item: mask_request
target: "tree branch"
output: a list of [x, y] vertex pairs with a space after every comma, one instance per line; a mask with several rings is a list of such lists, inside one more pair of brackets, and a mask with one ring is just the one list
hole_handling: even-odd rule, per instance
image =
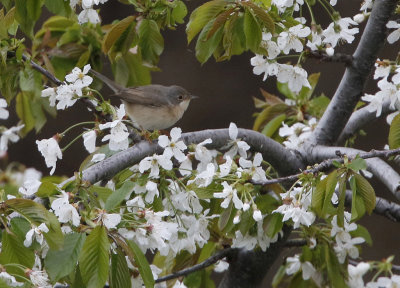
[[[370, 112], [367, 107], [363, 107], [352, 114], [349, 120], [340, 135], [336, 143], [340, 145], [340, 144], [344, 143], [347, 139], [354, 135], [357, 131], [371, 122], [377, 120], [376, 112]], [[391, 112], [390, 105], [390, 101], [383, 102], [381, 116], [385, 115]]]
[[352, 64], [347, 67], [344, 75], [339, 86], [328, 107], [318, 124], [313, 134], [311, 142], [324, 145], [334, 144], [345, 126], [361, 96], [366, 80], [372, 69], [376, 60], [378, 51], [385, 41], [386, 24], [396, 8], [397, 0], [381, 0], [374, 2], [372, 11], [365, 29], [360, 41], [354, 54]]
[[220, 260], [230, 255], [234, 251], [238, 249], [234, 248], [226, 248], [226, 249], [219, 251], [215, 254], [211, 256], [204, 261], [198, 264], [194, 265], [193, 266], [165, 276], [159, 278], [155, 280], [155, 283], [158, 283], [166, 281], [190, 274], [197, 271], [204, 269], [214, 264]]
[[[377, 177], [396, 197], [396, 198], [400, 199], [400, 175], [389, 165], [384, 161], [378, 158], [372, 158], [366, 160], [368, 167], [367, 169]], [[339, 147], [315, 146], [313, 147], [306, 147], [308, 148], [304, 155], [310, 163], [320, 162], [326, 159], [333, 158], [339, 153], [342, 155], [346, 154], [350, 157], [354, 157], [358, 154], [362, 155], [367, 152], [360, 150], [351, 148]]]
[[[253, 182], [254, 184], [259, 185], [269, 185], [278, 183], [293, 182], [297, 180], [301, 175], [306, 174], [312, 173], [313, 174], [322, 171], [324, 171], [332, 167], [334, 162], [344, 163], [344, 158], [330, 158], [332, 159], [327, 159], [318, 164], [314, 165], [314, 167], [309, 169], [304, 170], [300, 173], [284, 177], [276, 178], [261, 182]], [[372, 150], [369, 152], [364, 152], [357, 155], [361, 158], [366, 159], [378, 157], [387, 158], [396, 155], [400, 154], [400, 148], [396, 149], [390, 150]], [[350, 161], [356, 157], [349, 157]]]
[[[376, 197], [376, 205], [373, 211], [375, 214], [383, 216], [394, 222], [399, 222], [400, 220], [400, 205], [393, 202], [387, 200], [381, 197]], [[345, 205], [349, 207], [351, 207], [352, 201], [352, 191], [350, 190], [346, 190]]]
[[313, 58], [318, 59], [324, 62], [335, 62], [344, 63], [347, 65], [351, 65], [353, 60], [353, 59], [352, 55], [345, 54], [339, 53], [335, 53], [335, 54], [331, 56], [321, 51], [313, 51], [309, 49], [308, 48], [306, 54], [309, 58]]
[[[109, 158], [90, 167], [82, 172], [82, 179], [91, 183], [95, 183], [101, 180], [110, 179], [120, 171], [140, 162], [144, 157], [149, 156], [155, 153], [162, 153], [162, 148], [155, 143], [150, 143], [147, 141], [143, 141], [136, 144], [132, 147], [115, 154]], [[288, 175], [298, 171], [305, 167], [299, 156], [295, 154], [277, 142], [253, 130], [239, 129], [238, 137], [245, 141], [256, 151], [260, 152], [263, 156], [277, 171], [283, 175]], [[230, 141], [228, 129], [218, 129], [214, 130], [207, 130], [185, 133], [182, 134], [182, 139], [187, 145], [201, 142], [208, 138], [213, 140], [212, 144], [206, 146], [210, 148], [220, 148], [224, 146]]]

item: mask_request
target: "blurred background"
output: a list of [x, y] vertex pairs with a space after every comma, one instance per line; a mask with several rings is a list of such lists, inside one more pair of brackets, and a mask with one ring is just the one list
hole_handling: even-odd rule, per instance
[[[254, 106], [252, 97], [261, 97], [260, 88], [277, 95], [275, 78], [262, 82], [262, 76], [253, 75], [249, 59], [255, 55], [248, 53], [233, 57], [230, 61], [216, 63], [213, 58], [202, 66], [196, 59], [194, 49], [195, 41], [188, 46], [185, 31], [185, 25], [179, 25], [176, 30], [163, 31], [165, 42], [165, 49], [158, 64], [161, 71], [152, 73], [152, 82], [156, 84], [172, 85], [176, 84], [184, 87], [193, 94], [201, 97], [192, 102], [184, 116], [176, 125], [182, 128], [183, 132], [217, 128], [227, 128], [230, 122], [234, 122], [241, 128], [252, 128], [254, 119], [252, 115], [257, 112]], [[57, 119], [49, 121], [39, 135], [34, 135], [32, 131], [28, 136], [16, 144], [9, 146], [9, 161], [17, 161], [40, 170], [46, 175], [50, 171], [45, 167], [44, 160], [36, 148], [35, 140], [52, 137], [56, 132], [61, 132], [74, 123], [93, 119], [86, 109], [76, 104], [71, 108], [60, 112]], [[380, 260], [393, 254], [397, 256], [393, 262], [400, 265], [400, 251], [397, 240], [400, 236], [399, 224], [391, 222], [380, 216], [373, 215], [364, 217], [361, 223], [367, 227], [371, 234], [374, 244], [373, 249], [364, 244], [363, 260]], [[303, 66], [309, 73], [322, 72], [316, 91], [317, 95], [323, 92], [327, 97], [332, 97], [345, 69], [344, 63], [322, 63], [317, 60], [310, 59]], [[368, 136], [359, 137], [356, 142], [356, 147], [367, 151], [373, 148], [381, 150], [387, 141], [388, 129], [385, 119], [381, 119], [364, 128]], [[78, 141], [65, 152], [62, 159], [57, 164], [56, 174], [71, 176], [73, 172], [78, 170], [81, 162], [88, 154], [83, 148], [82, 141]], [[116, 19], [120, 19], [134, 13], [133, 9], [114, 0], [110, 0], [101, 6], [102, 24], [107, 24]], [[351, 17], [358, 13], [362, 1], [350, 0], [339, 0], [336, 7], [343, 17]], [[386, 45], [379, 55], [381, 59], [395, 59], [399, 48], [396, 44], [391, 46]], [[372, 183], [378, 196], [391, 200], [395, 200], [389, 191], [374, 179]], [[336, 52], [352, 54], [358, 42], [358, 36], [354, 43], [337, 48]], [[315, 12], [316, 17], [324, 29], [329, 23], [325, 11]], [[204, 1], [203, 0], [185, 1], [190, 13]], [[365, 91], [373, 94], [376, 82], [371, 77], [367, 84]], [[104, 63], [103, 74], [112, 77], [109, 63]], [[12, 125], [16, 123], [17, 119], [14, 114], [5, 125]], [[365, 25], [361, 25], [359, 36], [360, 36]], [[271, 272], [269, 277], [275, 273]]]

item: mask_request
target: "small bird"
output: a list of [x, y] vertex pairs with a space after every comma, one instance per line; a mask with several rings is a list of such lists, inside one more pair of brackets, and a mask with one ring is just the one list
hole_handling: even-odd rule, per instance
[[115, 94], [111, 95], [120, 98], [125, 106], [126, 113], [132, 121], [135, 127], [139, 129], [150, 130], [160, 130], [168, 128], [175, 124], [179, 120], [181, 119], [191, 100], [198, 97], [191, 94], [183, 88], [177, 85], [165, 86], [156, 84], [134, 87], [124, 87], [96, 71], [92, 69], [90, 72], [112, 89]]

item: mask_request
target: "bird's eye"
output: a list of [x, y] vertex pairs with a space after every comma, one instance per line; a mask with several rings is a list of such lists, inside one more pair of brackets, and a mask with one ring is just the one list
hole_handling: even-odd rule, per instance
[[179, 95], [178, 98], [179, 101], [182, 101], [183, 99], [183, 95]]

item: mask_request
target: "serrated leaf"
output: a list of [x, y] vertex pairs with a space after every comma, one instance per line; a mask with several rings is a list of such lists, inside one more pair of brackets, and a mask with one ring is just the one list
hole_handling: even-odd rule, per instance
[[220, 27], [207, 41], [207, 36], [214, 23], [214, 20], [210, 20], [212, 21], [208, 22], [201, 32], [196, 43], [196, 48], [195, 46], [196, 53], [196, 57], [201, 64], [205, 63], [211, 56], [214, 52], [221, 40], [223, 35], [223, 27]]
[[274, 22], [270, 15], [269, 16], [268, 12], [263, 9], [252, 2], [250, 1], [244, 1], [240, 2], [241, 5], [246, 6], [252, 9], [253, 13], [257, 16], [259, 20], [261, 20], [267, 30], [273, 34], [275, 33], [275, 27]]
[[316, 187], [312, 194], [312, 205], [313, 209], [319, 217], [323, 218], [332, 211], [333, 207], [331, 199], [336, 187], [337, 181], [337, 172], [338, 171], [334, 170], [324, 179], [317, 183]]
[[53, 195], [58, 194], [58, 188], [56, 184], [46, 181], [42, 181], [42, 183], [39, 187], [37, 192], [34, 194], [41, 198], [48, 197]]
[[295, 93], [294, 93], [289, 89], [288, 84], [289, 83], [282, 83], [277, 81], [276, 83], [278, 91], [283, 95], [290, 99], [296, 100], [295, 99], [296, 97]]
[[340, 227], [344, 227], [344, 211], [345, 203], [346, 187], [347, 177], [347, 173], [346, 173], [342, 175], [339, 175], [339, 180], [338, 178], [339, 186], [338, 190], [339, 196], [338, 194], [339, 201], [337, 211], [337, 225]]
[[102, 51], [106, 54], [108, 53], [111, 48], [115, 43], [118, 39], [122, 35], [135, 19], [135, 17], [133, 16], [128, 16], [117, 23], [112, 25], [111, 29], [107, 32], [103, 39], [102, 44]]
[[96, 226], [91, 232], [85, 241], [79, 257], [79, 265], [83, 281], [88, 288], [102, 288], [106, 282], [108, 278], [109, 270], [109, 255], [110, 243], [107, 236], [106, 228], [103, 226]]
[[255, 222], [255, 221], [252, 216], [252, 210], [250, 209], [246, 211], [241, 213], [239, 225], [239, 229], [242, 234], [242, 235], [246, 235], [252, 226], [254, 226]]
[[328, 277], [330, 283], [329, 287], [335, 288], [339, 288], [346, 287], [344, 275], [341, 272], [340, 267], [342, 266], [338, 261], [337, 257], [334, 253], [332, 248], [331, 250], [328, 245], [324, 245], [325, 262], [327, 266]]
[[188, 45], [192, 40], [204, 27], [208, 23], [218, 14], [222, 11], [227, 2], [223, 0], [216, 0], [210, 1], [205, 3], [199, 7], [194, 10], [191, 15], [186, 29]]
[[154, 286], [154, 278], [148, 262], [145, 256], [136, 243], [132, 241], [128, 240], [127, 242], [129, 246], [132, 250], [134, 254], [134, 258], [136, 263], [138, 266], [139, 272], [142, 278], [146, 288], [153, 288]]
[[144, 60], [152, 64], [157, 62], [159, 56], [162, 52], [164, 48], [164, 40], [160, 32], [160, 30], [157, 24], [154, 20], [143, 19], [140, 23], [138, 28], [139, 40], [139, 45], [143, 59]]
[[270, 121], [274, 118], [282, 114], [283, 114], [291, 108], [282, 102], [281, 104], [277, 104], [266, 108], [261, 112], [258, 114], [254, 122], [253, 126], [253, 130], [259, 131], [264, 124]]
[[12, 231], [18, 236], [20, 240], [24, 241], [26, 239], [26, 235], [27, 233], [31, 228], [31, 224], [25, 218], [21, 217], [15, 217], [10, 220]]
[[259, 50], [259, 48], [262, 38], [262, 33], [261, 28], [254, 16], [249, 9], [245, 9], [244, 20], [244, 31], [246, 39], [246, 48], [249, 49], [255, 53]]
[[218, 220], [218, 228], [222, 231], [226, 228], [229, 223], [231, 219], [233, 219], [232, 215], [233, 209], [233, 202], [231, 201], [226, 209], [224, 209], [220, 216]]
[[365, 205], [366, 211], [370, 214], [372, 213], [375, 207], [376, 203], [376, 198], [374, 190], [370, 183], [361, 175], [359, 174], [355, 174], [354, 176], [357, 188], [357, 195], [359, 195], [363, 200]]
[[216, 18], [211, 28], [208, 32], [206, 38], [206, 40], [209, 40], [215, 33], [218, 29], [222, 27], [225, 23], [231, 16], [232, 12], [234, 12], [235, 8], [231, 8], [219, 14]]
[[105, 204], [105, 210], [110, 211], [119, 205], [127, 196], [131, 194], [135, 185], [135, 183], [131, 181], [127, 181], [118, 189], [111, 194], [108, 198]]
[[127, 261], [124, 254], [122, 253], [121, 249], [117, 249], [116, 251], [117, 253], [111, 255], [111, 259], [110, 282], [110, 287], [117, 288], [130, 288], [132, 284], [131, 283], [131, 277], [127, 262]]
[[282, 230], [283, 224], [283, 217], [284, 215], [280, 213], [273, 213], [264, 218], [263, 227], [263, 228], [265, 232], [268, 237], [273, 238], [276, 234]]
[[49, 232], [43, 234], [47, 242], [52, 249], [56, 250], [61, 248], [64, 242], [64, 238], [60, 226], [60, 224], [56, 216], [50, 212], [42, 205], [31, 200], [25, 199], [17, 199], [11, 199], [4, 202], [6, 206], [17, 212], [25, 217], [35, 225], [38, 226], [43, 223], [45, 223], [49, 230]]
[[353, 238], [356, 237], [360, 237], [364, 238], [366, 243], [370, 246], [372, 246], [373, 242], [371, 236], [369, 232], [366, 228], [359, 224], [357, 224], [357, 229], [353, 231], [350, 232], [350, 233]]
[[261, 88], [260, 87], [260, 91], [265, 100], [268, 104], [272, 106], [276, 104], [284, 104], [284, 101], [277, 96], [268, 92], [265, 90]]
[[367, 169], [367, 164], [365, 160], [359, 157], [354, 158], [356, 159], [351, 160], [351, 162], [346, 166], [356, 172]]
[[21, 92], [17, 94], [16, 101], [16, 111], [18, 116], [21, 120], [23, 122], [24, 126], [21, 131], [23, 136], [24, 135], [25, 135], [35, 127], [36, 120], [31, 109], [31, 93], [29, 92], [25, 92], [21, 91]]
[[286, 114], [280, 114], [271, 120], [266, 124], [261, 132], [263, 134], [268, 137], [271, 137], [282, 125], [282, 124], [286, 118]]
[[76, 268], [78, 259], [84, 243], [86, 238], [86, 233], [71, 233], [65, 235], [64, 245], [61, 250], [57, 251], [50, 249], [46, 256], [45, 261], [45, 267], [48, 274], [51, 280], [55, 282], [65, 276], [69, 275]]
[[[10, 263], [20, 264], [26, 267], [30, 268], [34, 265], [35, 259], [34, 251], [24, 246], [22, 240], [15, 236], [6, 232], [2, 234], [2, 249], [0, 255], [0, 263], [4, 265], [5, 264], [12, 264]], [[10, 273], [15, 273], [19, 275], [24, 275], [24, 271], [19, 268], [13, 267], [7, 267], [7, 271]]]
[[63, 0], [45, 0], [45, 5], [48, 10], [53, 13], [56, 14], [64, 16], [66, 16], [70, 14], [71, 10], [70, 6], [68, 2]]
[[171, 13], [171, 15], [174, 20], [174, 22], [181, 24], [184, 23], [184, 19], [187, 14], [187, 8], [183, 1], [174, 1], [176, 2], [176, 6], [173, 9]]
[[390, 126], [388, 142], [390, 149], [395, 149], [400, 147], [400, 114], [399, 114], [395, 116]]

